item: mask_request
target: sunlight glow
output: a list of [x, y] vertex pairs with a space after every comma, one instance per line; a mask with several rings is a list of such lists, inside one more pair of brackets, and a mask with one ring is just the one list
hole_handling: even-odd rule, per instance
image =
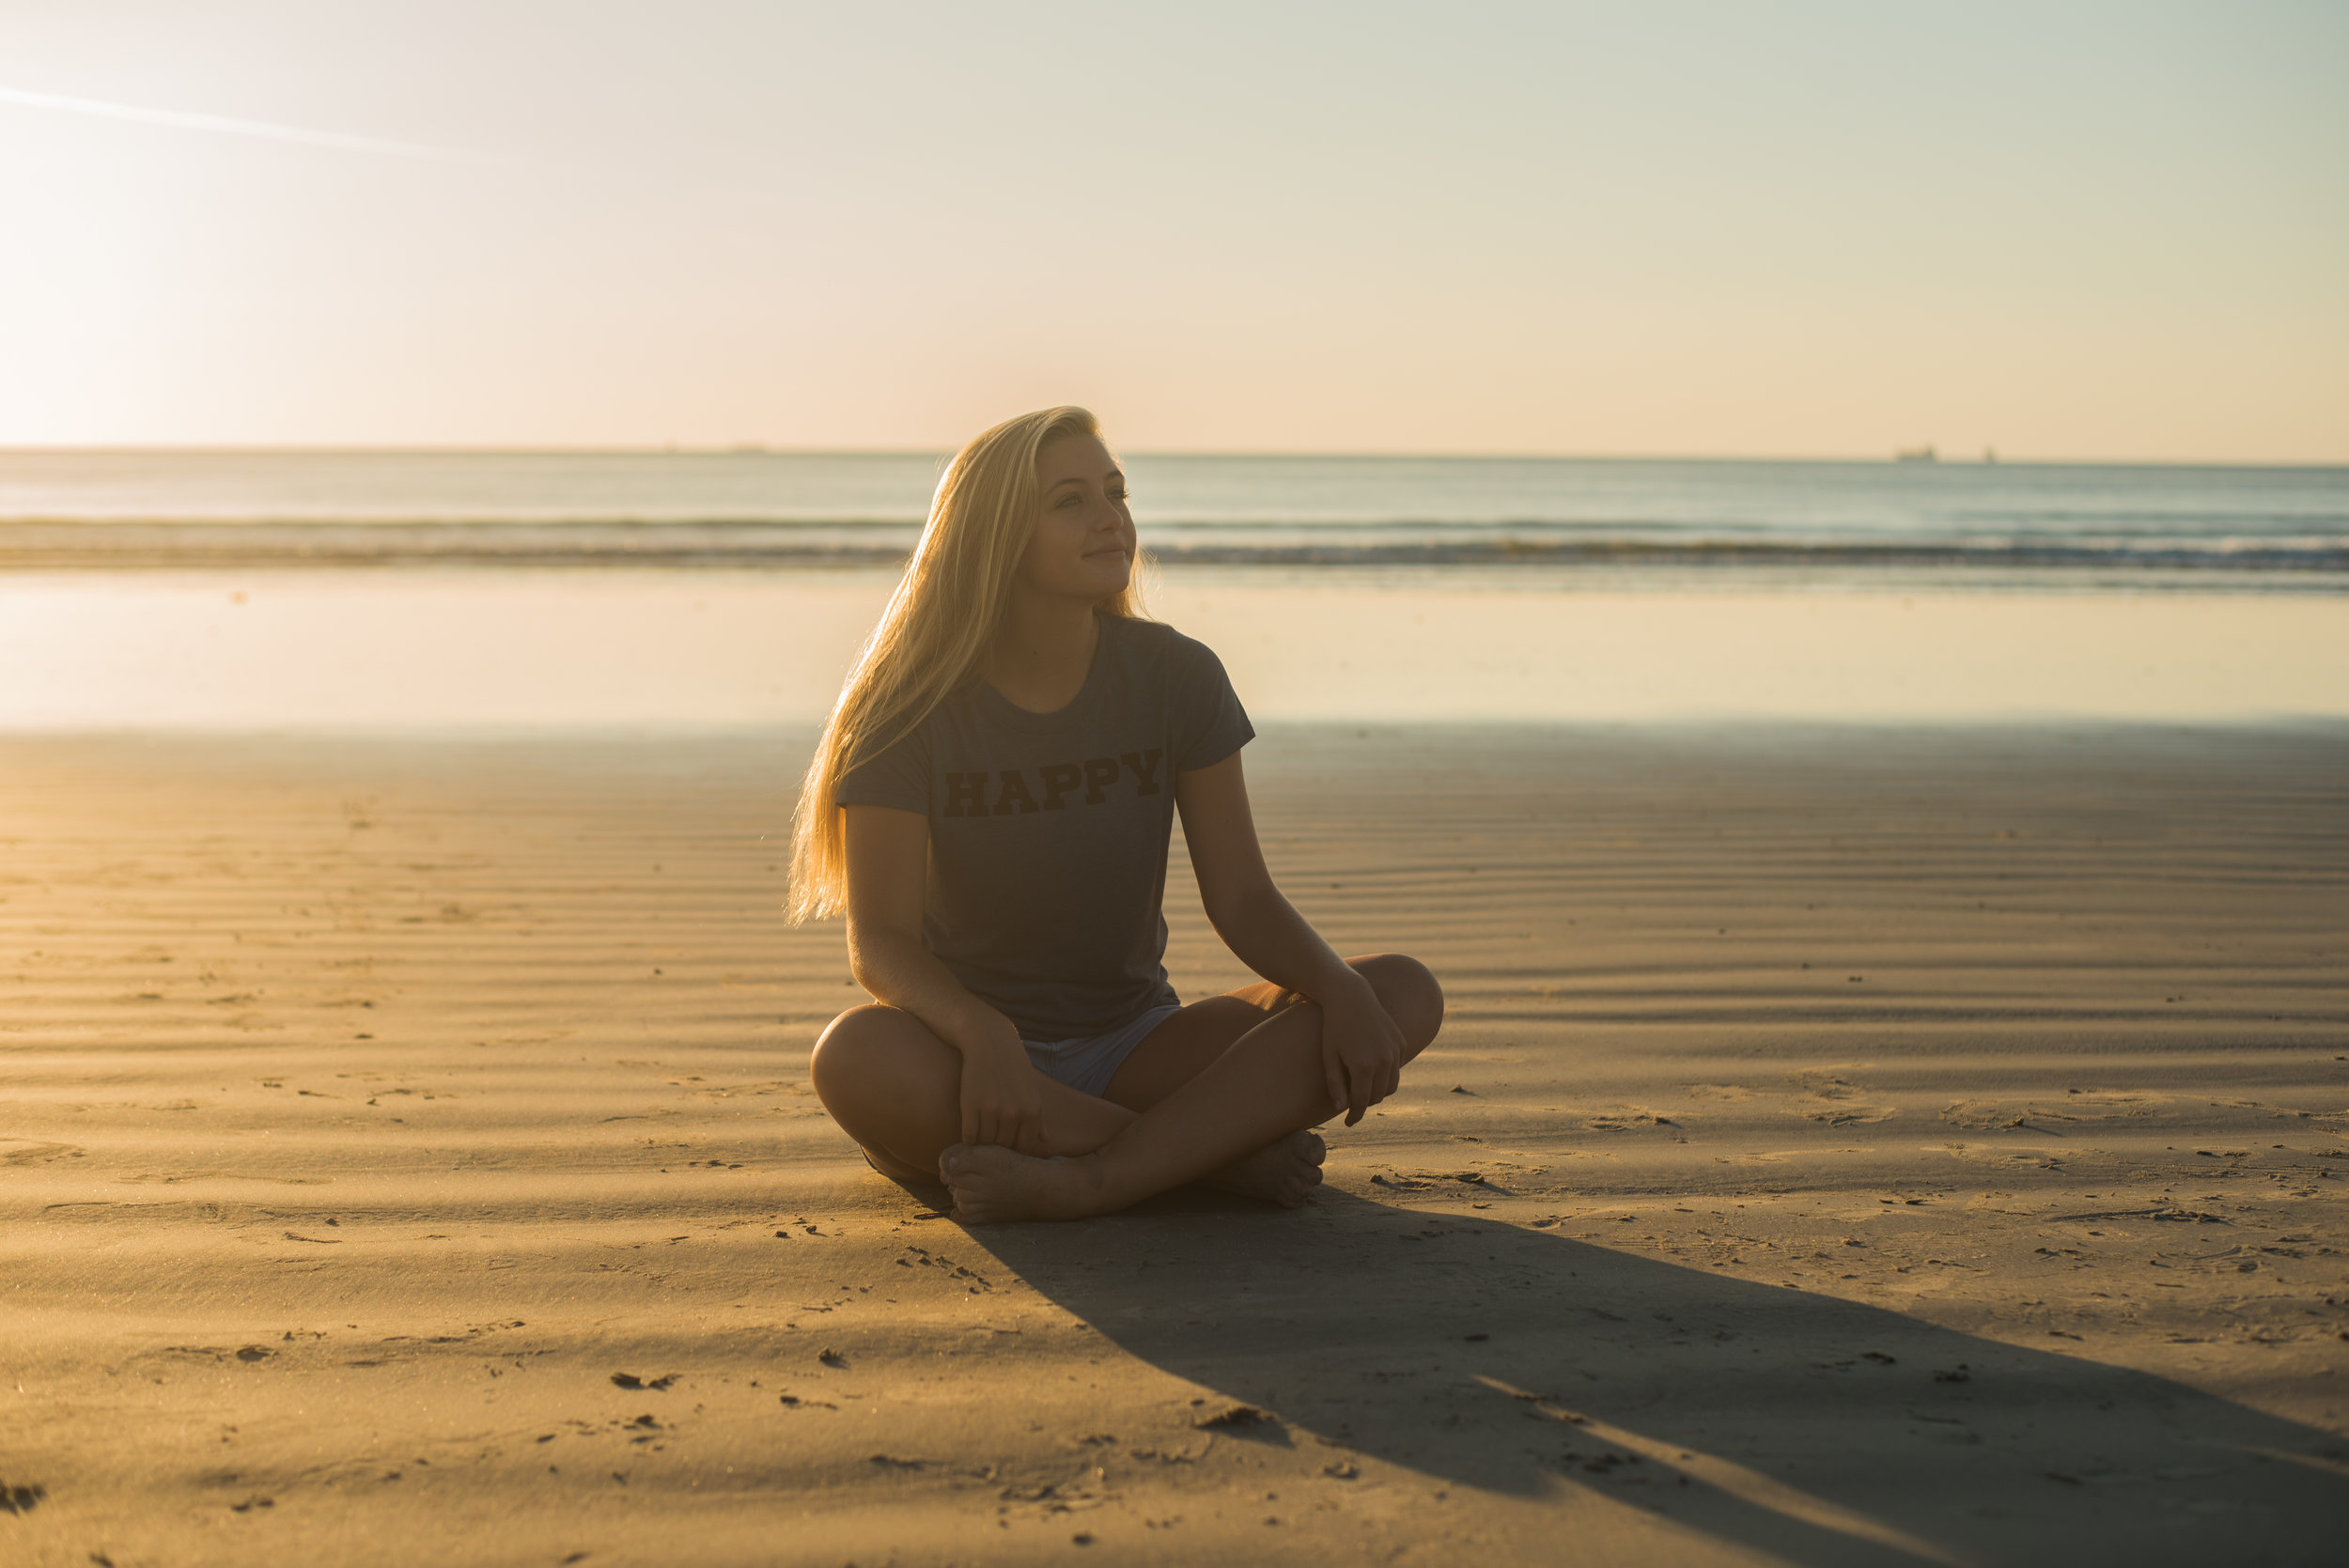
[[949, 449], [1015, 411], [1073, 401], [1097, 410], [1128, 450], [1885, 458], [1931, 445], [1945, 458], [2304, 463], [2349, 462], [2349, 212], [2335, 149], [2349, 144], [2349, 8], [2259, 0], [2227, 8], [1984, 0], [1964, 7], [1678, 5], [1270, 6], [797, 6], [319, 5], [264, 0], [229, 9], [88, 0], [0, 9], [0, 185], [10, 193], [0, 290], [0, 444]]

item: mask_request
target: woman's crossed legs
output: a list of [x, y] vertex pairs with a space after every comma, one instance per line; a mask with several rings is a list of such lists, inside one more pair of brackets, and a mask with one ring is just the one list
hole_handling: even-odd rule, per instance
[[[1320, 1178], [1321, 1140], [1309, 1130], [1332, 1115], [1322, 1066], [1319, 1008], [1266, 982], [1189, 1005], [1156, 1029], [1128, 1055], [1099, 1099], [1047, 1079], [1043, 1158], [995, 1145], [961, 1145], [958, 1054], [909, 1014], [877, 1003], [853, 1009], [834, 1020], [817, 1044], [810, 1073], [826, 1108], [884, 1173], [903, 1182], [946, 1182], [965, 1220], [1071, 1218], [1114, 1211], [1159, 1191], [1199, 1179], [1288, 1205], [1299, 1203]], [[1441, 990], [1424, 966], [1398, 954], [1349, 958], [1405, 1035], [1408, 1061], [1432, 1041], [1443, 1017]]]

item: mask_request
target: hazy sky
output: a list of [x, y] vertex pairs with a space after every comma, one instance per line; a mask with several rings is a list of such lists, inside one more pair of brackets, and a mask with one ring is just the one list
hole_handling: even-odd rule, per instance
[[861, 4], [698, 3], [0, 0], [0, 442], [950, 445], [1011, 411], [1081, 400], [1133, 448], [1876, 455], [1911, 443], [2017, 456], [2349, 462], [2349, 4], [2317, 3], [1472, 3]]

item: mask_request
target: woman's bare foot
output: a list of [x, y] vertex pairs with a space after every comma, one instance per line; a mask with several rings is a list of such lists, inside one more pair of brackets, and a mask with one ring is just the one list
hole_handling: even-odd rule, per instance
[[1306, 1129], [1292, 1133], [1230, 1163], [1202, 1179], [1206, 1184], [1226, 1191], [1268, 1201], [1284, 1208], [1303, 1205], [1312, 1188], [1323, 1182], [1322, 1165], [1327, 1154], [1326, 1142], [1315, 1131]]
[[[940, 1172], [952, 1195], [956, 1217], [967, 1223], [1077, 1219], [1101, 1214], [1125, 1205], [1106, 1192], [1098, 1161], [1091, 1157], [1031, 1157], [1000, 1145], [957, 1144], [941, 1153]], [[1210, 1186], [1287, 1207], [1301, 1206], [1312, 1188], [1321, 1182], [1327, 1145], [1317, 1133], [1308, 1129], [1292, 1133], [1230, 1163], [1203, 1179]]]
[[1112, 1205], [1104, 1201], [1098, 1169], [1090, 1157], [1032, 1157], [1000, 1145], [965, 1143], [949, 1146], [940, 1157], [940, 1172], [953, 1197], [955, 1217], [966, 1223], [1080, 1219], [1106, 1212]]

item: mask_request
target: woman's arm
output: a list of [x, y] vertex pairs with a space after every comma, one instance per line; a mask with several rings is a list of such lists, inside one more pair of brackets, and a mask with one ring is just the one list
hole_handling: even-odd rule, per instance
[[916, 813], [880, 806], [849, 806], [845, 808], [848, 902], [848, 939], [851, 973], [874, 998], [914, 1017], [963, 1057], [960, 1088], [963, 1141], [1006, 1145], [1026, 1153], [1044, 1153], [1043, 1084], [1009, 1018], [974, 997], [924, 944], [921, 934], [926, 886], [929, 838], [927, 818]]
[[1209, 923], [1237, 956], [1259, 976], [1317, 1002], [1323, 1014], [1322, 1059], [1333, 1113], [1344, 1110], [1347, 1126], [1359, 1122], [1369, 1108], [1395, 1091], [1406, 1045], [1401, 1030], [1381, 1007], [1369, 983], [1345, 962], [1278, 890], [1266, 866], [1252, 819], [1238, 752], [1208, 768], [1178, 773], [1175, 791], [1193, 866]]

